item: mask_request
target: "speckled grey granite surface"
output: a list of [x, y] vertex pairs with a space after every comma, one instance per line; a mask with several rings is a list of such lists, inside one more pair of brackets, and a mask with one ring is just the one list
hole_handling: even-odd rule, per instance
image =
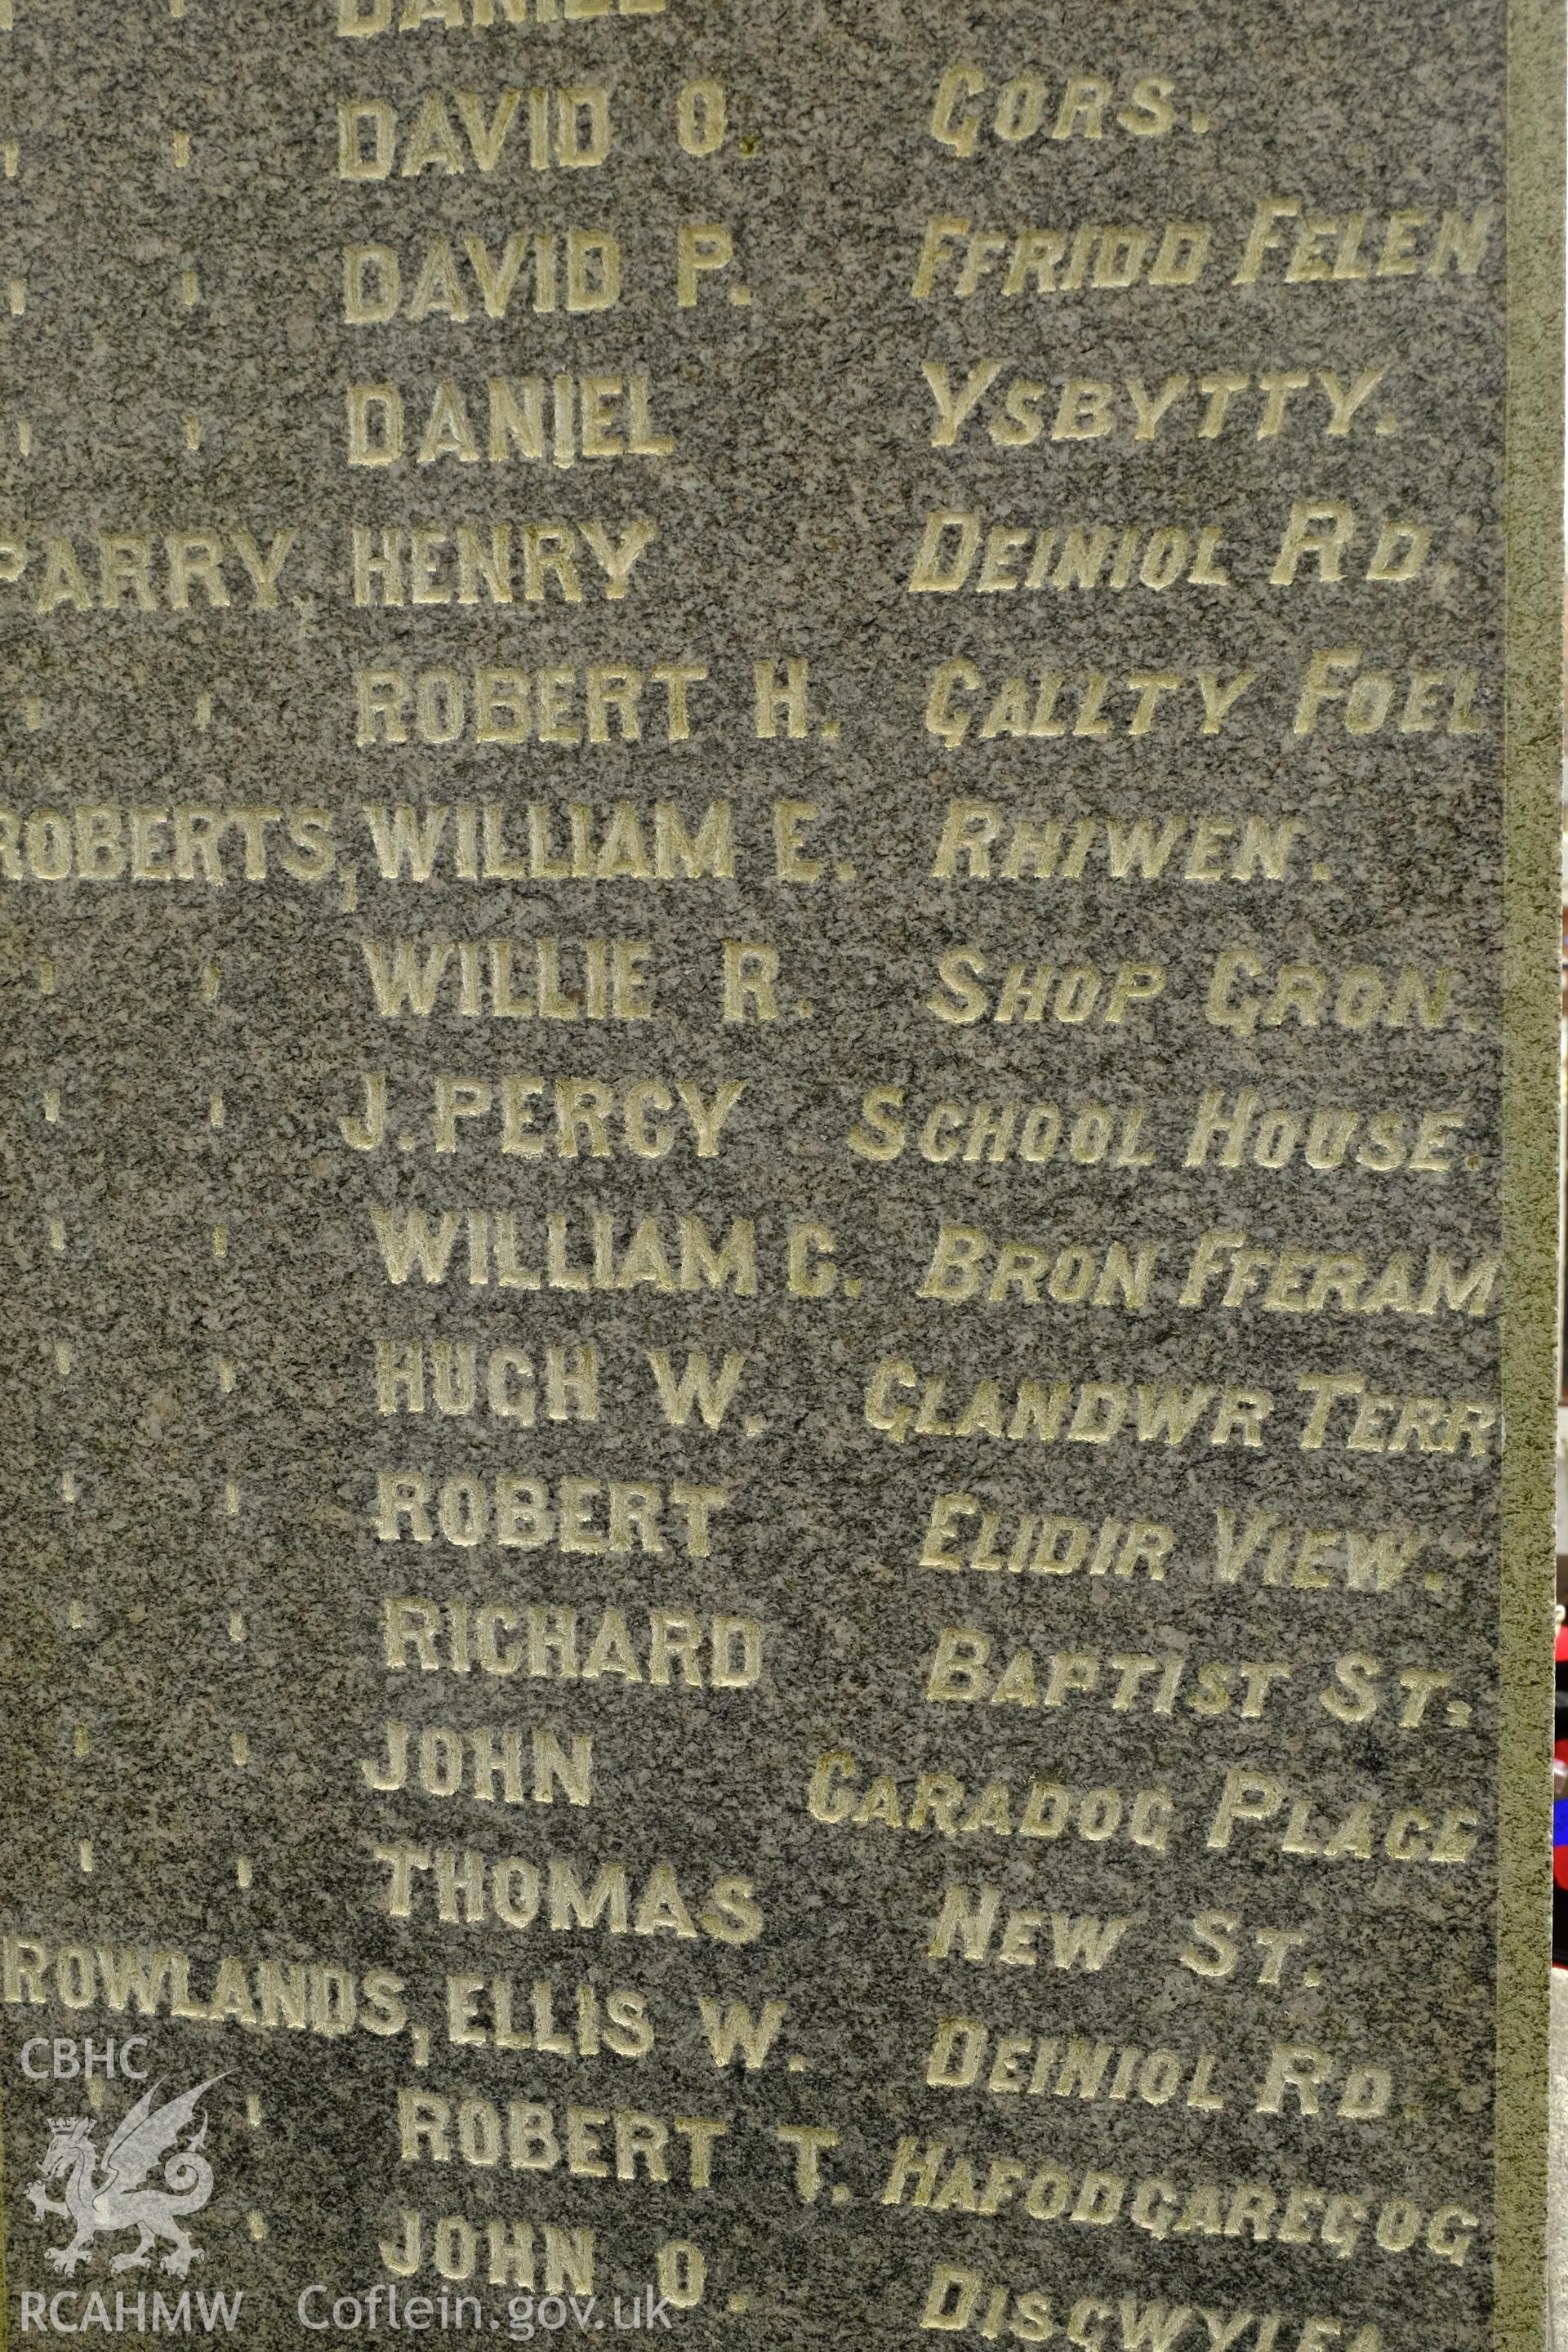
[[[0, 580], [6, 1201], [3, 2047], [10, 2323], [16, 2339], [175, 2314], [258, 2346], [626, 2327], [758, 2347], [981, 2340], [1290, 2352], [1470, 2347], [1491, 2328], [1505, 370], [1501, 9], [936, 5], [571, 11], [471, 0], [243, 3], [17, 0], [1, 53]], [[147, 2133], [110, 2144], [155, 2079]]]
[[1554, 1969], [1551, 1987], [1552, 2049], [1549, 2283], [1552, 2319], [1549, 2341], [1554, 2344], [1563, 2336], [1564, 2314], [1568, 2312], [1568, 1976]]

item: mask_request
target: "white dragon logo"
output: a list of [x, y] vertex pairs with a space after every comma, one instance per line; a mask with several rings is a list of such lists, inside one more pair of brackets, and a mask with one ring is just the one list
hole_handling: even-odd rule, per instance
[[[37, 2177], [26, 2192], [37, 2219], [54, 2213], [74, 2223], [76, 2234], [68, 2246], [45, 2250], [49, 2265], [68, 2274], [90, 2256], [97, 2235], [134, 2228], [141, 2233], [135, 2249], [114, 2257], [110, 2267], [115, 2273], [151, 2265], [151, 2251], [160, 2237], [171, 2242], [161, 2267], [180, 2277], [204, 2255], [181, 2225], [179, 2217], [197, 2210], [207, 2202], [215, 2182], [212, 2167], [198, 2152], [206, 2138], [207, 2118], [186, 2147], [176, 2147], [180, 2135], [193, 2120], [197, 2103], [221, 2076], [212, 2078], [153, 2110], [160, 2084], [155, 2082], [121, 2120], [101, 2157], [101, 2179], [94, 2180], [100, 2163], [90, 2116], [50, 2119], [50, 2139]], [[142, 2185], [154, 2164], [168, 2149], [174, 2149], [163, 2168], [163, 2189]], [[67, 2175], [62, 2200], [49, 2198], [46, 2185]]]

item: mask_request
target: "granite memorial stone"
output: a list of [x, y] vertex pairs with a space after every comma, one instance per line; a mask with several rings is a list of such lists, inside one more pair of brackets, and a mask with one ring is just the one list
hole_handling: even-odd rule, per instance
[[1559, 24], [1545, 5], [842, 0], [0, 0], [0, 756], [5, 1223], [0, 2042], [10, 2342], [173, 2334], [283, 2348], [628, 2334], [745, 2348], [1043, 2343], [1086, 2352], [1435, 2352], [1542, 2343], [1560, 562]]

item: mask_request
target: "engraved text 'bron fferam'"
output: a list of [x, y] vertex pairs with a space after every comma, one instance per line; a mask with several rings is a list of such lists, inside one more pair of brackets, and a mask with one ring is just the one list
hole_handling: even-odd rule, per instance
[[1542, 2352], [1557, 804], [1560, 26], [1539, 1], [1108, 9], [1078, 0], [714, 10], [679, 0], [0, 0], [0, 1089], [4, 1108], [0, 2064], [7, 2343], [176, 2335], [258, 2347], [646, 2335], [762, 2352], [985, 2343], [1128, 2352]]

